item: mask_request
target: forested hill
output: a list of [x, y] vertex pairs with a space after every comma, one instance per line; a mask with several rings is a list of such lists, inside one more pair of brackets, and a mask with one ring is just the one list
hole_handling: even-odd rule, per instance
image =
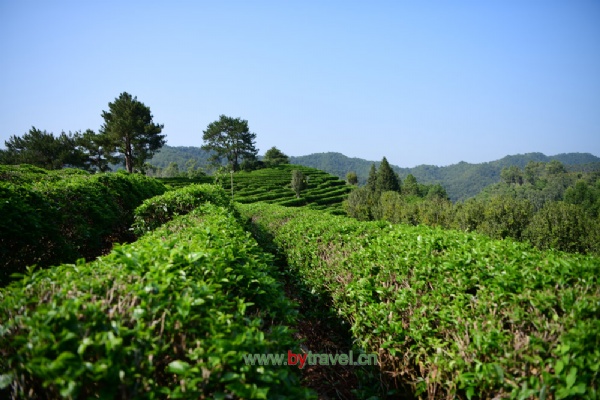
[[[586, 170], [600, 170], [600, 158], [589, 153], [567, 153], [551, 156], [547, 156], [541, 153], [526, 153], [528, 154], [510, 155], [498, 160], [476, 164], [461, 162], [457, 164], [441, 167], [430, 165], [422, 165], [412, 168], [402, 168], [391, 165], [403, 180], [409, 174], [415, 176], [419, 183], [427, 184], [440, 183], [446, 190], [452, 201], [463, 200], [476, 195], [486, 186], [499, 182], [502, 168], [515, 165], [523, 169], [529, 161], [537, 161], [548, 162], [552, 160], [557, 160], [566, 165], [569, 169]], [[360, 185], [365, 183], [372, 163], [379, 167], [379, 161], [375, 162], [357, 158], [350, 158], [340, 153], [328, 152], [290, 158], [291, 163], [317, 168], [338, 176], [344, 178], [347, 172], [352, 171], [356, 172]]]
[[[498, 160], [484, 163], [474, 164], [463, 162], [448, 166], [441, 167], [430, 165], [422, 165], [412, 168], [402, 168], [391, 165], [403, 180], [409, 173], [415, 176], [419, 183], [428, 184], [440, 183], [446, 190], [452, 201], [463, 200], [476, 195], [484, 188], [492, 184], [500, 182], [500, 173], [502, 168], [515, 165], [523, 169], [529, 161], [538, 161], [547, 162], [553, 160], [557, 160], [566, 165], [569, 169], [600, 170], [600, 158], [588, 153], [569, 153], [547, 156], [541, 153], [528, 153], [517, 155], [510, 155]], [[379, 161], [375, 162], [359, 158], [351, 158], [336, 152], [327, 153], [317, 153], [298, 157], [290, 156], [291, 163], [316, 168], [345, 179], [347, 173], [351, 171], [356, 172], [360, 184], [365, 184], [372, 163], [379, 167]], [[149, 162], [154, 166], [165, 168], [171, 163], [177, 163], [180, 169], [185, 169], [187, 162], [191, 159], [195, 160], [200, 167], [206, 167], [209, 154], [198, 147], [182, 147], [164, 146]], [[390, 154], [381, 153], [383, 157]]]
[[191, 159], [197, 161], [198, 166], [205, 166], [209, 161], [210, 154], [199, 147], [187, 146], [176, 146], [176, 147], [165, 145], [149, 160], [149, 163], [156, 167], [165, 168], [171, 163], [177, 163], [179, 168], [185, 167], [186, 163]]

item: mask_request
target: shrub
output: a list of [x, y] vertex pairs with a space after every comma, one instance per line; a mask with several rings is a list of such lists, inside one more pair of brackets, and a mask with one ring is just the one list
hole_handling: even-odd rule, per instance
[[0, 291], [0, 389], [10, 390], [13, 397], [28, 398], [121, 398], [142, 399], [165, 398], [307, 398], [311, 394], [302, 387], [292, 369], [279, 366], [247, 366], [243, 355], [258, 353], [284, 353], [288, 350], [300, 351], [287, 325], [294, 321], [294, 309], [273, 277], [272, 257], [264, 254], [228, 211], [210, 204], [174, 220], [132, 244], [116, 248], [112, 253], [93, 262], [64, 265], [30, 274]]
[[[144, 199], [164, 192], [166, 187], [153, 179], [138, 175], [118, 174], [104, 174], [92, 175], [71, 171], [63, 171], [59, 174], [35, 171], [34, 175], [23, 176], [21, 169], [16, 168], [17, 175], [21, 173], [20, 183], [0, 182], [0, 272], [0, 282], [6, 282], [12, 273], [24, 271], [26, 266], [34, 264], [44, 267], [65, 262], [72, 262], [81, 257], [90, 259], [97, 256], [113, 242], [130, 238], [129, 228], [133, 218], [133, 210]], [[58, 179], [50, 178], [57, 175]]]
[[550, 251], [539, 251], [526, 244], [507, 240], [494, 240], [484, 235], [432, 228], [424, 226], [391, 225], [384, 222], [363, 222], [308, 210], [292, 210], [270, 204], [239, 205], [240, 213], [254, 224], [257, 240], [285, 257], [288, 266], [310, 293], [326, 293], [331, 299], [332, 311], [346, 319], [358, 344], [367, 351], [377, 353], [382, 373], [392, 388], [409, 383], [415, 396], [434, 398], [534, 398], [596, 398], [599, 386], [600, 334], [600, 258]]
[[134, 232], [139, 235], [152, 230], [170, 220], [177, 215], [183, 215], [188, 213], [197, 207], [205, 203], [209, 202], [216, 205], [225, 206], [230, 203], [230, 199], [222, 187], [209, 184], [197, 184], [188, 186], [157, 196], [147, 199], [138, 207], [134, 210]]

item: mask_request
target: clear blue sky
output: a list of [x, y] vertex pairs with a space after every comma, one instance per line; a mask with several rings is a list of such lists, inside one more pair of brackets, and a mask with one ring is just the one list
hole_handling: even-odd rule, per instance
[[376, 161], [386, 156], [391, 163], [407, 168], [420, 164], [447, 165], [462, 161], [483, 162], [518, 153], [541, 152], [550, 155], [566, 152], [590, 152], [600, 157], [600, 1], [573, 0], [419, 1], [52, 1], [0, 0], [0, 144], [13, 135], [24, 135], [32, 126], [55, 133], [101, 128], [101, 113], [123, 91], [129, 92], [151, 108], [155, 122], [164, 123], [169, 146], [202, 146], [202, 131], [221, 114], [246, 119], [256, 136], [260, 155], [274, 145], [290, 156], [332, 151]]

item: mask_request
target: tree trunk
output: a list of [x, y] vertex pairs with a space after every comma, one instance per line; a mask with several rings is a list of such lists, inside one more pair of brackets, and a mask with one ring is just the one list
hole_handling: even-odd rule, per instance
[[129, 139], [130, 138], [126, 138], [125, 153], [125, 159], [126, 169], [129, 173], [133, 173], [132, 156], [131, 143]]

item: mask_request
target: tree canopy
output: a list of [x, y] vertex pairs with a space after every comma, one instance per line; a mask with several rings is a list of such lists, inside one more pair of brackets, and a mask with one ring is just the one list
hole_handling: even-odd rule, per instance
[[250, 132], [247, 120], [220, 115], [219, 120], [209, 124], [203, 134], [203, 139], [205, 143], [202, 147], [202, 149], [213, 152], [210, 161], [214, 163], [220, 163], [223, 158], [226, 158], [232, 171], [238, 171], [242, 160], [249, 161], [255, 160], [259, 150], [255, 146], [256, 134]]
[[398, 177], [391, 167], [386, 158], [384, 156], [377, 172], [377, 181], [376, 186], [377, 190], [382, 191], [391, 191], [400, 192], [400, 182]]
[[143, 170], [145, 161], [153, 156], [153, 154], [165, 144], [165, 135], [161, 135], [164, 125], [154, 123], [150, 108], [145, 105], [127, 92], [123, 92], [111, 104], [109, 101], [109, 111], [103, 111], [102, 116], [105, 122], [101, 129], [101, 134], [107, 147], [109, 161], [116, 163], [124, 163], [128, 172], [133, 172], [134, 168]]
[[5, 142], [6, 150], [0, 150], [0, 164], [29, 164], [50, 170], [71, 167], [91, 170], [95, 169], [92, 157], [91, 142], [96, 137], [91, 129], [82, 134], [78, 132], [72, 133], [62, 132], [59, 136], [55, 136], [51, 133], [33, 127], [21, 137], [14, 135]]
[[289, 164], [289, 157], [276, 147], [274, 146], [265, 153], [263, 161], [268, 167], [284, 164]]
[[356, 186], [358, 185], [358, 179], [357, 174], [353, 171], [351, 171], [346, 174], [346, 180], [348, 184]]
[[367, 180], [366, 186], [369, 191], [375, 191], [377, 187], [377, 170], [375, 164], [372, 164], [369, 173]]

